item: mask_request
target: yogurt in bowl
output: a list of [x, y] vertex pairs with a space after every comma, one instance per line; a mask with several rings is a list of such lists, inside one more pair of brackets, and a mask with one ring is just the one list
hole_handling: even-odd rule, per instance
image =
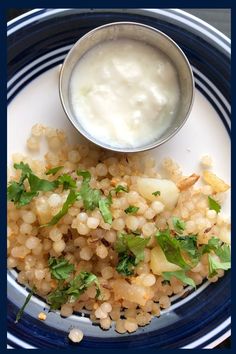
[[172, 122], [178, 109], [180, 90], [176, 69], [167, 56], [158, 49], [140, 41], [129, 39], [120, 39], [102, 42], [91, 49], [79, 60], [74, 69], [71, 76], [69, 98], [74, 115], [80, 122], [84, 129], [99, 141], [105, 141], [113, 147], [133, 147], [142, 146], [159, 138]]
[[89, 32], [74, 45], [64, 61], [60, 75], [60, 95], [63, 107], [68, 117], [79, 132], [91, 141], [107, 149], [123, 152], [134, 152], [147, 150], [155, 147], [166, 141], [180, 129], [186, 120], [191, 109], [194, 92], [194, 85], [192, 71], [187, 59], [176, 43], [163, 33], [151, 27], [136, 23], [117, 22], [99, 27]]

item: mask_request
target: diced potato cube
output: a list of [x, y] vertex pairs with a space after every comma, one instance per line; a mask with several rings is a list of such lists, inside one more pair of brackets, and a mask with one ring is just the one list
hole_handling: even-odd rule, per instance
[[[158, 200], [164, 204], [165, 208], [165, 209], [169, 210], [173, 209], [176, 205], [178, 200], [179, 194], [179, 190], [173, 181], [165, 179], [150, 178], [146, 178], [140, 177], [137, 182], [138, 191], [142, 196], [150, 201]], [[154, 195], [155, 191], [160, 191], [160, 195]]]
[[150, 267], [153, 273], [157, 275], [161, 275], [163, 273], [161, 272], [176, 271], [182, 269], [178, 266], [174, 264], [169, 262], [166, 258], [160, 246], [159, 245], [157, 246], [151, 250], [151, 256]]
[[204, 181], [212, 187], [214, 192], [217, 193], [228, 191], [227, 190], [231, 187], [223, 181], [223, 180], [218, 177], [213, 173], [210, 171], [207, 170], [203, 172], [203, 177]]

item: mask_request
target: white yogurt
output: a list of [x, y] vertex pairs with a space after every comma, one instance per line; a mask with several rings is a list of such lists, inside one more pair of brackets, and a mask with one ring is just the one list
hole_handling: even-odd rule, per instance
[[126, 39], [119, 39], [104, 42], [92, 48], [78, 61], [72, 73], [70, 83], [70, 102], [75, 116], [87, 132], [99, 141], [105, 142], [114, 147], [135, 147], [142, 146], [157, 139], [170, 125], [177, 111], [180, 92], [177, 73], [171, 61], [159, 50], [151, 46], [138, 41]]

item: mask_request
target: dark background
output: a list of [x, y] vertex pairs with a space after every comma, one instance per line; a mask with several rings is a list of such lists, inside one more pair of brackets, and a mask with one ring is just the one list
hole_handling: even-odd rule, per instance
[[[207, 22], [216, 28], [223, 33], [228, 37], [231, 38], [231, 14], [230, 9], [182, 9], [189, 13], [200, 18], [201, 19]], [[14, 18], [28, 11], [33, 10], [26, 8], [17, 9], [8, 9], [7, 14], [7, 22]], [[215, 348], [217, 349], [231, 349], [231, 337], [230, 337], [224, 341]]]

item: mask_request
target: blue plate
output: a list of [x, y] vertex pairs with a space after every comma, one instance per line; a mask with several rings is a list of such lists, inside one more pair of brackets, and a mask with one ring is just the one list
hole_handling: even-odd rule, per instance
[[[107, 23], [121, 21], [129, 21], [140, 22], [156, 28], [164, 32], [176, 41], [186, 54], [193, 68], [197, 89], [207, 100], [214, 109], [221, 121], [226, 134], [230, 134], [230, 40], [212, 27], [192, 16], [180, 10], [140, 10], [134, 9], [126, 10], [39, 9], [31, 11], [8, 23], [8, 103], [13, 102], [23, 89], [42, 74], [61, 63], [72, 45], [82, 36], [91, 29]], [[67, 337], [70, 327], [78, 325], [86, 335], [84, 339], [80, 344], [80, 348], [118, 349], [131, 348], [143, 349], [154, 348], [165, 349], [188, 348], [212, 348], [230, 335], [230, 271], [215, 284], [206, 282], [184, 299], [173, 297], [171, 308], [162, 314], [161, 318], [156, 318], [147, 326], [130, 335], [118, 335], [113, 328], [108, 331], [103, 331], [98, 327], [91, 324], [87, 315], [76, 314], [66, 319], [62, 319], [58, 313], [49, 312], [47, 322], [41, 322], [37, 319], [37, 315], [44, 307], [48, 308], [41, 298], [34, 296], [18, 325], [14, 323], [17, 312], [29, 290], [16, 283], [16, 271], [8, 271], [8, 346], [14, 348], [67, 348], [72, 346]]]

